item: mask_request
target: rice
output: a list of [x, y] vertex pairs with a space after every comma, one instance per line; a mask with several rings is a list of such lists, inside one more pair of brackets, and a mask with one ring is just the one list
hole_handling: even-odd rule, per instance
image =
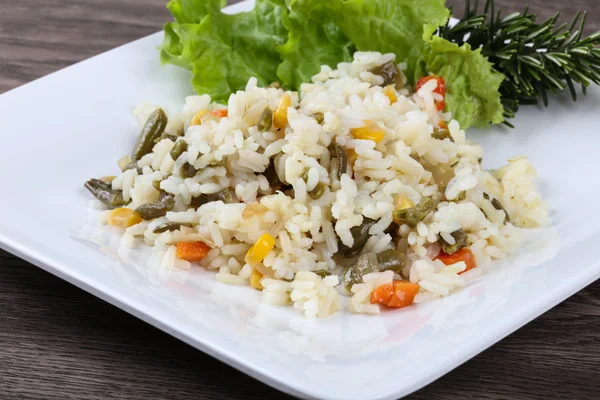
[[[195, 264], [216, 272], [216, 279], [225, 284], [248, 285], [261, 290], [263, 302], [274, 305], [290, 305], [309, 318], [324, 318], [343, 308], [342, 294], [348, 295], [347, 308], [352, 313], [378, 314], [381, 306], [369, 303], [371, 294], [379, 286], [400, 278], [420, 285], [415, 304], [449, 295], [482, 274], [494, 261], [507, 257], [521, 245], [520, 229], [548, 225], [548, 207], [536, 188], [536, 171], [526, 157], [516, 157], [495, 171], [484, 170], [480, 163], [482, 147], [467, 140], [457, 121], [435, 109], [437, 80], [430, 80], [412, 95], [407, 88], [396, 90], [396, 100], [392, 103], [383, 90], [383, 78], [368, 71], [394, 59], [394, 55], [371, 52], [356, 52], [352, 63], [341, 63], [336, 70], [324, 65], [311, 83], [303, 84], [299, 93], [257, 86], [256, 78], [249, 79], [246, 89], [229, 96], [227, 117], [208, 116], [198, 125], [191, 124], [197, 113], [224, 108], [205, 95], [188, 97], [181, 112], [170, 113], [166, 132], [174, 136], [159, 141], [137, 163], [138, 168], [127, 169], [112, 181], [112, 190], [119, 191], [131, 210], [167, 195], [174, 198], [174, 207], [163, 216], [128, 227], [121, 240], [121, 247], [137, 246], [141, 242], [154, 247], [155, 262], [168, 269], [189, 269]], [[343, 268], [353, 268], [357, 256], [378, 260], [376, 254], [393, 251], [404, 252], [405, 263], [395, 270], [364, 273], [351, 282]], [[429, 198], [435, 206], [415, 224], [394, 221], [395, 201], [399, 195], [416, 205]], [[443, 246], [463, 246], [472, 252], [477, 268], [469, 270], [463, 260], [447, 266], [437, 258]], [[197, 264], [177, 258], [176, 243], [202, 241], [212, 248]], [[286, 128], [257, 126], [264, 112], [275, 113], [284, 95], [291, 99]], [[254, 243], [270, 236], [274, 245], [256, 262], [248, 263], [246, 258]], [[157, 106], [142, 104], [134, 110], [142, 125]], [[186, 141], [187, 149], [174, 159], [170, 156], [177, 141]], [[445, 123], [450, 137], [439, 141], [431, 135]], [[188, 164], [198, 172], [193, 176], [183, 176], [180, 169]], [[170, 231], [154, 233], [159, 224], [178, 224]], [[100, 211], [100, 223], [110, 223], [111, 210]], [[360, 135], [373, 129], [380, 135], [376, 142]], [[360, 246], [351, 258], [339, 255], [356, 245]], [[95, 200], [89, 206], [102, 210], [107, 207]], [[454, 237], [458, 231], [465, 233], [461, 243]], [[366, 225], [361, 242], [356, 231]]]

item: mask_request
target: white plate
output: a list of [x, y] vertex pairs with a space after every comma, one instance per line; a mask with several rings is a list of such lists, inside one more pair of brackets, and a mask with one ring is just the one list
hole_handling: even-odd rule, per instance
[[[272, 386], [302, 398], [358, 400], [398, 398], [428, 384], [600, 277], [597, 245], [600, 241], [598, 202], [600, 187], [598, 152], [600, 148], [599, 118], [600, 91], [595, 88], [576, 104], [554, 98], [550, 109], [523, 108], [515, 122], [517, 129], [468, 132], [486, 148], [484, 164], [491, 169], [500, 165], [511, 155], [528, 154], [541, 175], [544, 194], [552, 206], [555, 229], [533, 232], [528, 245], [518, 256], [499, 264], [479, 281], [445, 299], [373, 317], [341, 313], [325, 320], [307, 320], [293, 310], [261, 305], [258, 291], [216, 283], [213, 276], [199, 268], [186, 272], [165, 273], [146, 266], [147, 252], [138, 250], [117, 256], [118, 237], [112, 232], [96, 226], [86, 204], [90, 198], [81, 185], [87, 178], [117, 172], [116, 160], [131, 149], [138, 129], [131, 110], [138, 102], [149, 101], [171, 108], [180, 107], [184, 96], [190, 93], [187, 73], [174, 67], [160, 67], [157, 50], [162, 34], [155, 34], [58, 72], [0, 96], [3, 144], [0, 160], [0, 247], [86, 290], [215, 357]], [[231, 7], [230, 12], [251, 7], [248, 3]]]

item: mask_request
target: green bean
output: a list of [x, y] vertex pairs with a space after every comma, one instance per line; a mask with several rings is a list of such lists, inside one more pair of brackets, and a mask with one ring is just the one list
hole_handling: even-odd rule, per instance
[[492, 205], [496, 210], [500, 210], [504, 212], [505, 214], [505, 218], [504, 223], [510, 222], [510, 218], [507, 212], [504, 208], [500, 202], [500, 201], [495, 198], [491, 198], [488, 194], [484, 192], [483, 196], [485, 199], [490, 201]]
[[104, 181], [97, 179], [90, 179], [84, 184], [85, 188], [89, 190], [94, 197], [103, 203], [112, 208], [124, 206], [128, 204], [128, 202], [124, 200], [121, 190], [113, 190], [111, 184]]
[[370, 70], [372, 74], [380, 76], [383, 78], [383, 84], [380, 86], [386, 86], [394, 84], [398, 90], [402, 87], [402, 82], [401, 75], [397, 67], [392, 59], [391, 61], [375, 67]]
[[396, 273], [400, 273], [403, 268], [405, 264], [405, 254], [401, 251], [394, 249], [389, 249], [377, 254], [378, 262], [378, 268], [379, 272], [381, 272], [390, 270]]
[[225, 188], [214, 194], [203, 194], [197, 197], [192, 198], [190, 206], [197, 209], [203, 205], [212, 202], [217, 201], [221, 201], [227, 204], [233, 202], [233, 197], [230, 188]]
[[223, 158], [219, 161], [216, 160], [212, 162], [208, 165], [215, 167], [225, 167], [227, 166], [227, 162], [226, 158]]
[[356, 263], [346, 268], [344, 275], [344, 283], [347, 290], [351, 290], [352, 285], [363, 282], [363, 276], [369, 273], [377, 272], [392, 271], [399, 274], [405, 265], [405, 254], [401, 251], [394, 249], [389, 249], [378, 254], [372, 253], [367, 253], [358, 257]]
[[[325, 190], [327, 187], [327, 185], [321, 182], [318, 182], [316, 186], [310, 191], [308, 192], [309, 196], [313, 199], [318, 199], [324, 194]], [[307, 168], [301, 177], [305, 182], [308, 182], [309, 176], [308, 172], [310, 171]]]
[[332, 275], [332, 273], [328, 271], [324, 270], [316, 270], [318, 271], [314, 271], [314, 273], [322, 278], [324, 278], [328, 276]]
[[410, 208], [398, 210], [393, 211], [394, 221], [399, 221], [399, 225], [404, 223], [414, 228], [421, 221], [426, 218], [429, 213], [435, 209], [436, 205], [435, 201], [429, 197], [422, 197], [420, 202], [415, 206]]
[[150, 220], [161, 217], [166, 215], [166, 213], [172, 210], [175, 205], [175, 201], [174, 197], [162, 191], [160, 198], [156, 201], [139, 206], [136, 210], [144, 220]]
[[337, 173], [338, 179], [341, 179], [341, 176], [345, 173], [347, 173], [347, 155], [345, 150], [344, 147], [336, 143], [335, 148], [338, 161], [338, 169]]
[[271, 128], [272, 124], [273, 115], [271, 109], [267, 106], [261, 114], [259, 118], [259, 120], [257, 124], [257, 129], [261, 132], [263, 132], [267, 131]]
[[308, 193], [311, 198], [315, 200], [320, 198], [325, 192], [327, 187], [328, 187], [325, 183], [321, 182], [318, 182], [316, 186], [310, 191]]
[[132, 158], [135, 162], [140, 159], [145, 155], [151, 152], [154, 145], [154, 141], [163, 134], [168, 121], [168, 119], [164, 111], [159, 108], [150, 115], [140, 133], [136, 144], [134, 147], [132, 154]]
[[133, 161], [128, 164], [122, 169], [122, 172], [124, 172], [131, 169], [136, 169], [136, 170], [139, 175], [143, 174], [143, 170], [142, 168], [138, 166], [137, 161]]
[[369, 238], [369, 230], [377, 221], [365, 217], [362, 224], [354, 227], [349, 230], [354, 240], [353, 246], [349, 247], [342, 243], [340, 239], [338, 242], [338, 254], [348, 257], [352, 257], [358, 254], [362, 249]]
[[176, 141], [174, 145], [171, 149], [169, 153], [172, 159], [172, 160], [176, 161], [184, 152], [188, 150], [188, 142], [183, 139], [181, 139]]
[[322, 112], [319, 112], [312, 114], [312, 116], [320, 125], [323, 124], [324, 120], [324, 114]]
[[345, 269], [343, 277], [344, 284], [346, 289], [350, 292], [353, 285], [358, 283], [362, 283], [363, 276], [369, 273], [378, 272], [378, 261], [376, 253], [367, 253], [358, 257], [358, 258], [355, 264], [350, 266]]
[[309, 170], [307, 167], [301, 177], [302, 181], [303, 179], [306, 183], [308, 181], [309, 177]]
[[454, 140], [450, 133], [451, 132], [447, 129], [435, 129], [431, 136], [435, 139], [440, 140], [448, 139], [452, 142], [454, 142]]
[[447, 254], [453, 254], [467, 245], [468, 234], [462, 228], [451, 233], [451, 236], [455, 239], [455, 243], [451, 245], [442, 238], [444, 237], [440, 237], [440, 243], [442, 247], [443, 252]]
[[179, 175], [183, 178], [189, 178], [193, 177], [197, 174], [198, 170], [192, 165], [190, 163], [186, 162], [180, 167], [179, 171]]
[[158, 234], [169, 231], [181, 230], [181, 227], [192, 227], [192, 224], [179, 223], [173, 222], [165, 222], [165, 223], [158, 225], [153, 231], [153, 233]]
[[203, 205], [210, 202], [212, 200], [209, 200], [208, 195], [205, 194], [201, 194], [201, 195], [197, 197], [193, 197], [191, 202], [190, 207], [197, 209]]
[[222, 202], [227, 204], [232, 202], [233, 201], [231, 192], [229, 188], [224, 188], [218, 192], [213, 195], [214, 200], [211, 201], [222, 201]]
[[281, 182], [276, 172], [275, 166], [273, 160], [271, 160], [267, 169], [262, 173], [268, 181], [271, 188], [275, 188], [279, 186]]
[[154, 140], [155, 145], [156, 144], [165, 139], [169, 139], [174, 142], [176, 142], [179, 137], [179, 136], [167, 133], [165, 133], [163, 134]]

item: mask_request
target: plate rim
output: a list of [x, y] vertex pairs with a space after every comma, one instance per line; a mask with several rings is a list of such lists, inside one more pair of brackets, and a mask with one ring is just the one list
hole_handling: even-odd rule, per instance
[[[317, 398], [339, 400], [335, 395], [322, 393], [307, 386], [302, 386], [279, 379], [275, 374], [264, 369], [260, 363], [253, 363], [246, 358], [237, 356], [229, 351], [199, 336], [194, 337], [163, 319], [154, 315], [141, 303], [135, 304], [100, 283], [91, 281], [73, 268], [32, 246], [11, 237], [9, 227], [0, 222], [0, 248], [48, 272], [113, 305], [222, 362], [276, 389], [301, 398]], [[444, 364], [433, 369], [407, 385], [380, 395], [377, 400], [387, 400], [407, 395], [429, 384], [483, 351], [580, 290], [600, 278], [600, 268], [592, 268], [576, 275], [561, 287], [560, 293], [547, 299], [542, 299], [524, 311], [514, 314], [506, 329], [499, 330], [478, 341], [476, 346], [469, 346], [469, 351], [465, 351], [463, 347], [456, 348], [452, 357], [449, 356]], [[162, 30], [114, 48], [71, 65], [0, 94], [0, 97], [13, 96], [15, 93], [56, 75], [68, 73], [72, 68], [78, 68], [100, 57], [138, 42], [162, 35]], [[253, 4], [252, 0], [246, 0], [226, 8], [232, 11]], [[600, 258], [596, 263], [600, 265]]]

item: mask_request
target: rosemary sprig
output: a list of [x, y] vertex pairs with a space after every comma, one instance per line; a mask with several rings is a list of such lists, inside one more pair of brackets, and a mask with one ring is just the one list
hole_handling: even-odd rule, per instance
[[[486, 0], [483, 10], [479, 12], [479, 2], [467, 0], [463, 18], [460, 22], [453, 26], [447, 25], [440, 28], [440, 36], [459, 45], [469, 43], [473, 49], [481, 48], [484, 56], [488, 57], [494, 68], [506, 76], [500, 88], [505, 120], [512, 118], [518, 110], [520, 105], [537, 104], [540, 98], [544, 105], [548, 106], [548, 92], [555, 94], [566, 89], [570, 91], [573, 101], [577, 100], [576, 84], [581, 85], [582, 93], [586, 94], [586, 88], [592, 84], [600, 85], [600, 48], [595, 47], [600, 44], [600, 31], [585, 38], [582, 34], [586, 19], [586, 13], [578, 12], [570, 24], [557, 25], [559, 13], [541, 23], [537, 23], [535, 15], [530, 13], [527, 7], [523, 12], [502, 16], [501, 10], [495, 11], [494, 0]], [[509, 122], [505, 121], [506, 125], [512, 126]]]

